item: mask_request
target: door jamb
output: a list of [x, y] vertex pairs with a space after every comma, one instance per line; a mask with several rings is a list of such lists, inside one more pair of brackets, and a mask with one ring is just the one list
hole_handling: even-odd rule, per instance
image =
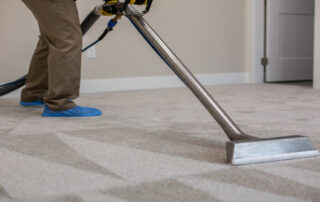
[[265, 4], [266, 0], [246, 0], [246, 55], [247, 53], [246, 60], [246, 66], [248, 70], [250, 76], [249, 81], [251, 83], [263, 83], [265, 79], [264, 72], [265, 70], [261, 62], [261, 60], [265, 54], [264, 48], [265, 38]]

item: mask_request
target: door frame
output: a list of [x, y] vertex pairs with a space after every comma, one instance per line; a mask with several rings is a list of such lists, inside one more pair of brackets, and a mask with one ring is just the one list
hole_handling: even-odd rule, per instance
[[247, 69], [249, 72], [249, 83], [263, 83], [265, 79], [265, 70], [260, 59], [264, 58], [265, 52], [265, 4], [266, 0], [246, 0], [246, 57], [245, 61]]
[[319, 89], [320, 91], [320, 0], [315, 0], [315, 32], [314, 37], [315, 35], [314, 44], [314, 79], [313, 86], [314, 84], [314, 89]]
[[[265, 66], [262, 65], [262, 58], [264, 58], [266, 54], [266, 5], [267, 0], [246, 0], [246, 54], [246, 66], [249, 73], [249, 83], [261, 83], [265, 82]], [[315, 38], [314, 47], [315, 51], [315, 55], [314, 59], [317, 60], [316, 54], [320, 51], [320, 47], [317, 46], [317, 41], [320, 40], [317, 35], [320, 30], [320, 26], [316, 24], [319, 22], [320, 11], [316, 8], [320, 6], [320, 0], [315, 0]], [[315, 60], [314, 65], [314, 88], [320, 89], [320, 76], [316, 77], [316, 72], [320, 72], [320, 62]]]

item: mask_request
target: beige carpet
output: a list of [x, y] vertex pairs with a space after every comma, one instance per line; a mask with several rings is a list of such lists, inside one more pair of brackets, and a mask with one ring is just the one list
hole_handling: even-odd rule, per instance
[[[139, 201], [147, 202], [170, 201], [192, 202], [205, 201], [264, 201], [268, 202], [273, 201], [320, 201], [320, 158], [314, 158], [235, 167], [226, 164], [225, 143], [227, 139], [223, 132], [199, 103], [186, 88], [170, 89], [82, 95], [78, 101], [80, 105], [97, 107], [103, 110], [104, 116], [96, 118], [44, 118], [40, 116], [42, 109], [27, 109], [18, 106], [18, 99], [0, 98], [0, 201], [60, 202]], [[252, 135], [264, 137], [295, 135], [299, 134], [309, 136], [316, 147], [320, 150], [320, 91], [316, 91], [307, 86], [271, 84], [260, 85], [235, 85], [210, 87], [209, 90], [242, 129]]]

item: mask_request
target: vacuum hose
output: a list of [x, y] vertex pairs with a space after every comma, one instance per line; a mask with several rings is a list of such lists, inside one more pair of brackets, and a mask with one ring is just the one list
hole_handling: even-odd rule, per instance
[[101, 14], [100, 15], [97, 7], [93, 9], [90, 13], [84, 20], [81, 24], [81, 28], [83, 36], [87, 33], [87, 32], [96, 22], [99, 18], [100, 18]]
[[25, 85], [26, 77], [26, 75], [20, 78], [15, 81], [1, 85], [0, 86], [0, 96], [6, 95], [7, 94]]

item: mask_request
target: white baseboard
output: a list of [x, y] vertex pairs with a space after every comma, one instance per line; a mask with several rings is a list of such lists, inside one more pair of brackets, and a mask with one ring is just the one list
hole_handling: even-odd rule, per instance
[[[95, 93], [108, 92], [121, 91], [138, 90], [157, 89], [170, 88], [183, 87], [184, 85], [177, 76], [173, 75], [173, 76], [146, 77], [123, 78], [109, 79], [89, 80], [85, 80], [81, 81], [80, 93]], [[248, 73], [224, 73], [222, 74], [203, 74], [195, 75], [200, 82], [205, 86], [217, 85], [234, 84], [241, 84], [249, 82], [249, 77]], [[3, 98], [15, 98], [20, 96], [21, 88], [7, 95], [3, 96]]]
[[[80, 93], [87, 93], [110, 92], [117, 91], [140, 90], [155, 89], [170, 88], [183, 87], [184, 85], [177, 76], [160, 76], [158, 77], [146, 77], [124, 78], [111, 79], [93, 80], [86, 80], [82, 81], [81, 86]], [[203, 74], [195, 75], [200, 82], [205, 86], [216, 85], [231, 84], [235, 84], [248, 83], [249, 79], [248, 73], [226, 73], [224, 74]]]

